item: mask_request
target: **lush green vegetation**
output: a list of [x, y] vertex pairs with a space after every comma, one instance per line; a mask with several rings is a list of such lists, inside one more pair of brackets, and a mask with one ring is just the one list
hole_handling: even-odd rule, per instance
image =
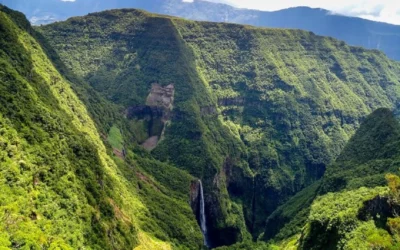
[[299, 234], [303, 228], [306, 222], [311, 209], [311, 205], [317, 196], [321, 185], [321, 181], [318, 181], [304, 189], [299, 192], [281, 206], [276, 209], [268, 218], [266, 224], [266, 228], [265, 232], [261, 235], [261, 239], [267, 240], [272, 238], [276, 241], [286, 241], [292, 237]]
[[386, 183], [384, 176], [387, 172], [398, 173], [400, 167], [399, 163], [400, 151], [400, 125], [390, 110], [386, 109], [378, 109], [366, 119], [360, 128], [346, 146], [334, 164], [328, 168], [323, 181], [321, 189], [321, 193], [346, 189], [354, 189], [363, 186], [370, 187], [381, 186]]
[[[366, 246], [375, 244], [380, 249], [387, 247], [379, 243], [380, 240], [386, 241], [387, 237], [391, 238], [387, 231], [382, 231], [377, 227], [378, 221], [376, 222], [371, 218], [368, 217], [366, 221], [359, 220], [359, 214], [366, 202], [373, 199], [377, 196], [386, 196], [388, 192], [387, 188], [379, 188], [369, 189], [364, 187], [356, 190], [337, 193], [328, 193], [327, 195], [317, 198], [313, 203], [306, 228], [302, 238], [302, 249], [360, 249], [364, 246], [368, 249], [370, 249]], [[379, 219], [379, 213], [377, 219]]]
[[[221, 172], [221, 167], [228, 157], [239, 158], [240, 154], [244, 149], [242, 143], [232, 134], [231, 130], [212, 114], [204, 114], [201, 107], [207, 107], [215, 105], [215, 101], [201, 80], [196, 70], [192, 53], [182, 41], [172, 23], [169, 19], [148, 16], [140, 11], [122, 11], [123, 17], [120, 11], [110, 11], [106, 15], [100, 14], [88, 15], [88, 20], [76, 19], [67, 24], [61, 24], [57, 27], [42, 27], [50, 33], [42, 32], [47, 36], [51, 34], [58, 36], [64, 34], [69, 35], [76, 34], [67, 47], [71, 47], [72, 53], [68, 53], [60, 48], [65, 48], [60, 42], [60, 47], [55, 46], [66, 64], [72, 69], [79, 68], [75, 73], [85, 78], [92, 86], [106, 97], [125, 108], [144, 104], [152, 83], [156, 82], [164, 86], [173, 83], [177, 90], [174, 97], [174, 107], [173, 122], [169, 125], [162, 141], [153, 152], [154, 156], [165, 162], [172, 162], [179, 167], [188, 170], [197, 177], [202, 179], [205, 186], [207, 201], [216, 201], [215, 205], [206, 207], [215, 210], [208, 213], [217, 214], [217, 220], [210, 221], [210, 230], [226, 230], [227, 237], [218, 240], [227, 240], [229, 244], [239, 241], [245, 237], [249, 237], [245, 228], [241, 206], [229, 200], [224, 176]], [[89, 39], [79, 35], [84, 23], [94, 24], [90, 27], [91, 35], [98, 38], [90, 40], [91, 50], [81, 45]], [[113, 22], [114, 26], [104, 29], [110, 19], [120, 18], [124, 19], [119, 22]], [[94, 57], [100, 59], [98, 68], [93, 63]], [[74, 24], [74, 32], [63, 30]], [[105, 79], [101, 75], [113, 76], [115, 80]], [[215, 175], [219, 180], [217, 188], [213, 182]], [[138, 121], [129, 121], [131, 127], [136, 125]], [[83, 58], [74, 52], [89, 56]], [[100, 53], [96, 54], [90, 53], [92, 49]], [[131, 40], [132, 36], [137, 37], [136, 41]], [[134, 139], [142, 136], [133, 135]], [[57, 41], [56, 37], [49, 41]], [[105, 65], [106, 60], [111, 67]], [[129, 35], [124, 34], [129, 29]], [[109, 40], [110, 35], [115, 38]], [[132, 129], [133, 132], [141, 129]], [[121, 61], [126, 66], [121, 66]], [[111, 48], [107, 43], [112, 44]]]
[[[271, 230], [266, 230], [266, 234], [274, 234], [277, 227], [279, 232], [274, 239], [285, 240], [292, 235], [298, 235], [302, 232], [300, 240], [296, 240], [296, 248], [307, 249], [398, 249], [398, 242], [397, 219], [399, 178], [392, 174], [385, 176], [386, 173], [399, 173], [398, 159], [400, 155], [398, 149], [400, 124], [389, 109], [379, 109], [368, 116], [346, 146], [334, 164], [330, 165], [321, 180], [300, 192], [273, 213], [267, 221], [267, 225]], [[383, 186], [388, 182], [390, 191], [378, 187]], [[264, 234], [264, 239], [270, 238]]]
[[[393, 174], [387, 175], [385, 180], [385, 172], [399, 173], [399, 139], [400, 125], [390, 110], [384, 109], [378, 109], [365, 120], [359, 129], [346, 146], [334, 165], [329, 167], [323, 179], [319, 192], [323, 194], [329, 191], [352, 190], [363, 187], [357, 191], [348, 191], [341, 193], [329, 193], [321, 198], [316, 200], [311, 209], [308, 225], [311, 230], [317, 230], [319, 234], [326, 231], [327, 236], [318, 237], [319, 243], [312, 239], [312, 232], [306, 234], [303, 248], [310, 244], [316, 246], [336, 245], [348, 249], [374, 249], [397, 249], [399, 245], [397, 227], [398, 215], [397, 211], [399, 204], [398, 198], [399, 177]], [[388, 194], [381, 193], [384, 197], [371, 197], [368, 193], [379, 189], [374, 187], [384, 185], [387, 181], [390, 189]], [[328, 230], [314, 227], [314, 221], [319, 221], [322, 227], [328, 225]], [[336, 235], [333, 241], [327, 241], [328, 235], [332, 239], [332, 233]], [[334, 214], [332, 209], [338, 209], [343, 212]], [[357, 200], [364, 201], [358, 205], [354, 206]], [[325, 224], [320, 221], [327, 220], [331, 221]], [[339, 215], [340, 219], [334, 217]], [[332, 222], [337, 224], [331, 226]], [[324, 210], [324, 215], [320, 212]], [[331, 197], [336, 195], [340, 197]]]
[[[249, 231], [254, 239], [267, 228], [263, 238], [282, 240], [299, 232], [310, 211], [310, 205], [322, 186], [325, 191], [330, 174], [324, 184], [315, 182], [323, 176], [326, 166], [333, 162], [368, 114], [380, 107], [395, 108], [400, 92], [400, 65], [387, 59], [382, 53], [349, 46], [337, 40], [316, 36], [311, 33], [297, 30], [259, 29], [247, 26], [190, 21], [155, 15], [135, 10], [112, 10], [37, 28], [56, 50], [65, 66], [85, 80], [104, 98], [114, 103], [121, 113], [144, 106], [153, 82], [164, 86], [173, 83], [175, 88], [173, 108], [161, 141], [150, 154], [132, 145], [131, 151], [144, 157], [153, 157], [161, 162], [172, 164], [203, 180], [210, 234], [215, 245], [226, 245], [250, 239]], [[135, 141], [141, 144], [146, 138], [146, 125], [137, 117], [133, 120], [118, 118], [124, 142]], [[352, 188], [358, 188], [365, 181], [375, 179], [371, 186], [384, 183], [382, 167], [378, 172], [366, 169], [367, 179], [355, 179]], [[107, 122], [106, 135], [114, 124]], [[305, 191], [288, 200], [302, 189]], [[106, 127], [98, 122], [100, 128]]]
[[[42, 37], [33, 30], [22, 14], [0, 6], [0, 167], [0, 249], [119, 249], [168, 249], [198, 249], [202, 244], [202, 237], [194, 216], [187, 201], [189, 188], [193, 177], [166, 164], [161, 164], [129, 142], [129, 126], [114, 105], [106, 101], [81, 80], [66, 69]], [[125, 161], [112, 155], [111, 146], [121, 147], [126, 131], [128, 155]], [[179, 176], [175, 181], [169, 181], [169, 174]], [[151, 176], [152, 171], [157, 171], [157, 180]], [[108, 131], [110, 135], [110, 147], [107, 140]], [[85, 95], [82, 102], [77, 96]], [[77, 81], [72, 83], [66, 79]]]
[[385, 173], [399, 173], [398, 158], [400, 155], [398, 150], [400, 141], [399, 134], [400, 125], [390, 110], [386, 109], [378, 109], [366, 118], [360, 127], [334, 163], [328, 166], [323, 178], [319, 181], [308, 187], [297, 194], [282, 206], [277, 209], [267, 220], [267, 229], [263, 238], [268, 239], [274, 234], [276, 240], [283, 240], [291, 236], [300, 233], [309, 215], [312, 203], [317, 196], [325, 194], [328, 192], [340, 192], [344, 190], [355, 190], [363, 187], [374, 188], [378, 186], [383, 186], [386, 184]]
[[[0, 248], [23, 249], [200, 249], [203, 244], [201, 233], [189, 204], [191, 183], [199, 178], [204, 185], [208, 228], [213, 246], [233, 245], [228, 249], [293, 249], [297, 246], [306, 249], [353, 248], [361, 246], [389, 249], [398, 247], [399, 220], [396, 216], [399, 203], [399, 178], [393, 174], [386, 177], [390, 187], [384, 189], [386, 172], [399, 173], [400, 126], [389, 109], [380, 109], [366, 116], [379, 107], [395, 108], [400, 92], [400, 65], [389, 60], [381, 53], [348, 46], [341, 42], [300, 31], [261, 29], [237, 25], [192, 22], [133, 10], [118, 10], [99, 13], [33, 29], [22, 15], [0, 6], [0, 187]], [[146, 107], [146, 99], [154, 82], [166, 86], [172, 83], [175, 89], [171, 114], [161, 107]], [[161, 116], [166, 125], [156, 149], [149, 152], [138, 146], [152, 134], [147, 132]], [[265, 241], [275, 239], [271, 244], [251, 241], [258, 238]], [[138, 112], [135, 117], [127, 116], [131, 110]]]
[[118, 127], [114, 126], [110, 129], [108, 137], [108, 141], [111, 145], [112, 147], [116, 149], [121, 150], [123, 149], [123, 138], [121, 132]]
[[399, 204], [400, 177], [392, 174], [387, 174], [386, 177], [388, 187], [382, 187], [368, 188], [364, 187], [350, 191], [339, 192], [335, 193], [329, 193], [316, 199], [311, 207], [311, 211], [306, 225], [302, 233], [302, 237], [297, 243], [300, 249], [398, 249], [400, 245], [399, 217], [398, 216]]
[[[2, 231], [6, 239], [4, 247], [23, 248], [55, 248], [71, 249], [87, 245], [96, 248], [116, 246], [125, 247], [137, 245], [139, 241], [130, 235], [136, 230], [131, 217], [126, 221], [117, 218], [110, 203], [115, 194], [111, 184], [116, 181], [112, 175], [116, 170], [107, 160], [104, 147], [96, 136], [96, 130], [82, 105], [59, 74], [45, 57], [40, 47], [28, 34], [29, 30], [21, 29], [27, 22], [17, 13], [7, 13], [0, 11], [1, 35], [1, 89], [1, 128], [2, 132], [1, 185], [2, 192], [1, 219]], [[131, 196], [132, 205], [141, 203]], [[107, 234], [116, 236], [114, 244]]]
[[[250, 27], [209, 23], [200, 23], [174, 20], [183, 38], [194, 49], [198, 69], [219, 100], [219, 107], [224, 118], [238, 127], [238, 134], [248, 147], [248, 163], [256, 177], [261, 183], [256, 187], [260, 196], [256, 198], [255, 219], [253, 227], [260, 228], [269, 214], [288, 196], [313, 182], [321, 176], [325, 168], [341, 151], [346, 142], [353, 134], [367, 114], [378, 107], [395, 107], [393, 101], [398, 99], [398, 82], [399, 65], [388, 60], [382, 53], [351, 47], [333, 39], [319, 37], [307, 32], [265, 29], [257, 29]], [[266, 226], [267, 230], [266, 236], [272, 236], [270, 229], [273, 224]], [[306, 207], [302, 200], [298, 206]], [[313, 200], [307, 196], [308, 204]], [[391, 66], [391, 72], [385, 71]], [[307, 214], [304, 209], [303, 219]]]

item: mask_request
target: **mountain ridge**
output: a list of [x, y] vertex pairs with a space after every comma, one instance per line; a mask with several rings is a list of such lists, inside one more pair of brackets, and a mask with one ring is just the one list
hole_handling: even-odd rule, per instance
[[[382, 187], [386, 185], [385, 175], [389, 173], [394, 174], [399, 174], [398, 151], [400, 124], [391, 110], [382, 108], [376, 110], [365, 119], [358, 130], [348, 142], [339, 156], [333, 163], [329, 165], [322, 179], [297, 194], [286, 203], [275, 211], [268, 219], [264, 235], [265, 239], [275, 237], [280, 240], [290, 237], [301, 232], [304, 225], [309, 218], [308, 216], [309, 212], [321, 214], [321, 210], [315, 209], [311, 211], [313, 206], [326, 196], [326, 199], [337, 199], [332, 197], [337, 195], [341, 199], [345, 199], [344, 193], [355, 195], [360, 192], [367, 193], [372, 191], [374, 197], [378, 194], [373, 189], [377, 187]], [[311, 238], [318, 238], [314, 236], [308, 238], [307, 241], [317, 243]], [[329, 232], [324, 240], [327, 241], [323, 244], [328, 244]], [[331, 205], [325, 200], [324, 205]], [[322, 232], [317, 230], [313, 234]], [[326, 227], [323, 232], [329, 231]]]
[[16, 1], [2, 0], [0, 2], [23, 11], [29, 16], [39, 13], [41, 9], [50, 9], [44, 11], [44, 16], [53, 9], [54, 12], [61, 13], [61, 20], [64, 20], [71, 16], [82, 15], [107, 9], [120, 8], [137, 8], [160, 14], [165, 14], [182, 17], [194, 20], [205, 20], [217, 22], [226, 22], [246, 24], [257, 26], [273, 27], [280, 28], [290, 28], [308, 30], [320, 35], [333, 37], [344, 41], [349, 44], [374, 49], [378, 49], [383, 51], [392, 59], [399, 61], [400, 53], [396, 46], [400, 41], [400, 26], [396, 25], [373, 21], [360, 18], [334, 14], [330, 11], [317, 8], [297, 7], [276, 11], [262, 11], [247, 9], [239, 9], [223, 3], [215, 3], [204, 1], [195, 1], [190, 3], [179, 0], [170, 0], [166, 1], [152, 0], [151, 2], [135, 1], [128, 2], [121, 0], [112, 3], [92, 1], [83, 3], [79, 2], [66, 2], [50, 3], [44, 0], [42, 2], [33, 4], [29, 1], [20, 0]]
[[[47, 55], [52, 50], [39, 42], [36, 34], [22, 14], [0, 6], [0, 61], [2, 65], [0, 72], [1, 102], [0, 116], [1, 142], [1, 171], [2, 203], [0, 207], [0, 246], [5, 249], [26, 247], [35, 248], [51, 248], [74, 249], [88, 246], [94, 249], [132, 248], [145, 249], [169, 249], [177, 244], [177, 238], [186, 238], [188, 247], [202, 246], [201, 232], [197, 227], [196, 220], [187, 202], [187, 190], [193, 177], [170, 166], [155, 161], [148, 157], [143, 159], [137, 155], [133, 161], [129, 146], [126, 163], [114, 155], [110, 144], [98, 131], [107, 126], [103, 119], [118, 123], [118, 115], [110, 119], [103, 111], [108, 108], [113, 112], [113, 106], [100, 98], [78, 80], [79, 88], [86, 89], [86, 98], [96, 102], [86, 106], [78, 97], [78, 94], [72, 89], [73, 84], [61, 75], [55, 66], [62, 67], [60, 63], [52, 62]], [[176, 175], [175, 184], [168, 181], [163, 171]], [[168, 210], [163, 210], [158, 206], [179, 208], [173, 214]], [[158, 172], [155, 179], [148, 173]], [[170, 227], [173, 219], [180, 222]], [[168, 221], [161, 222], [163, 217], [168, 217]], [[153, 201], [163, 200], [162, 204]], [[157, 166], [156, 170], [150, 167]]]
[[346, 146], [334, 164], [330, 166], [322, 180], [319, 196], [313, 202], [310, 209], [310, 214], [300, 240], [300, 246], [304, 249], [328, 248], [334, 246], [352, 249], [374, 245], [383, 248], [398, 248], [397, 233], [390, 221], [398, 221], [397, 211], [398, 205], [397, 200], [390, 197], [397, 197], [399, 166], [399, 155], [398, 146], [400, 142], [399, 134], [400, 130], [400, 124], [390, 109], [379, 109], [369, 115]]
[[50, 42], [67, 66], [88, 82], [104, 97], [125, 109], [141, 110], [150, 96], [156, 83], [161, 87], [174, 86], [174, 101], [170, 121], [159, 123], [165, 116], [153, 107], [147, 107], [148, 113], [140, 112], [130, 116], [131, 123], [142, 126], [141, 134], [146, 138], [162, 134], [162, 138], [150, 154], [162, 161], [170, 161], [202, 180], [210, 235], [215, 235], [214, 246], [227, 245], [249, 238], [247, 230], [251, 231], [255, 239], [264, 229], [265, 220], [272, 212], [297, 192], [318, 180], [323, 175], [326, 166], [335, 158], [366, 116], [375, 109], [383, 106], [393, 108], [397, 106], [399, 65], [385, 57], [383, 53], [350, 46], [335, 39], [318, 36], [306, 31], [264, 28], [211, 22], [198, 22], [148, 13], [130, 9], [123, 9], [96, 13], [37, 28]]
[[[338, 236], [356, 235], [368, 229], [368, 242], [389, 245], [397, 240], [372, 224], [390, 222], [389, 229], [395, 230], [397, 221], [392, 211], [375, 209], [382, 219], [369, 212], [375, 204], [382, 205], [387, 200], [395, 202], [396, 176], [388, 176], [389, 188], [378, 188], [385, 185], [384, 174], [390, 171], [396, 173], [399, 126], [390, 109], [398, 112], [400, 92], [400, 63], [391, 60], [379, 51], [350, 46], [341, 41], [300, 30], [262, 28], [233, 24], [192, 21], [129, 9], [111, 10], [70, 19], [49, 25], [32, 28], [22, 14], [0, 5], [0, 89], [0, 147], [4, 149], [0, 152], [2, 199], [0, 206], [0, 246], [7, 248], [31, 247], [35, 248], [152, 249], [201, 249], [204, 244], [199, 224], [199, 211], [206, 220], [209, 246], [224, 249], [260, 248], [273, 249], [287, 245], [304, 247], [339, 246], [339, 242], [329, 241], [330, 231], [324, 225], [333, 225], [340, 230], [350, 222], [357, 230], [339, 231]], [[338, 224], [332, 197], [341, 201], [344, 217]], [[273, 239], [280, 246], [264, 243]], [[348, 203], [354, 198], [358, 204]], [[318, 220], [325, 222], [319, 227]]]

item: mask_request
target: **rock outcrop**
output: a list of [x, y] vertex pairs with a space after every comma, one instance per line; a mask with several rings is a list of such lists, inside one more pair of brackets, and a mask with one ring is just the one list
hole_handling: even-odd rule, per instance
[[173, 107], [174, 95], [175, 90], [173, 84], [170, 84], [164, 87], [157, 83], [154, 83], [146, 100], [146, 105], [141, 105], [129, 107], [126, 112], [127, 119], [135, 119], [142, 120], [146, 121], [147, 125], [147, 131], [148, 137], [141, 145], [146, 149], [151, 151], [155, 148], [162, 137], [164, 132], [165, 126], [170, 119]]
[[150, 93], [147, 98], [146, 103], [147, 106], [154, 107], [162, 108], [164, 111], [164, 117], [163, 117], [166, 121], [169, 117], [170, 111], [171, 111], [173, 107], [174, 95], [175, 90], [173, 84], [170, 84], [164, 87], [157, 83], [153, 83], [152, 86]]
[[198, 212], [199, 214], [198, 208], [199, 210], [199, 195], [200, 183], [198, 180], [194, 180], [191, 182], [190, 191], [190, 205], [192, 209], [194, 214], [197, 216]]

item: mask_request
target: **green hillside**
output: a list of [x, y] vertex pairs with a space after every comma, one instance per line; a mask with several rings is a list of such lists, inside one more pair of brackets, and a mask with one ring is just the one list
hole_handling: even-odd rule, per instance
[[[378, 109], [368, 116], [343, 150], [335, 162], [329, 166], [322, 179], [314, 184], [298, 193], [290, 200], [278, 209], [268, 218], [264, 239], [276, 235], [276, 240], [283, 240], [294, 235], [302, 233], [303, 241], [300, 249], [353, 249], [362, 241], [367, 241], [367, 239], [357, 238], [361, 232], [370, 233], [372, 237], [386, 237], [385, 243], [395, 244], [398, 240], [390, 238], [398, 232], [387, 233], [375, 231], [377, 228], [389, 230], [390, 226], [385, 226], [389, 217], [394, 218], [399, 204], [397, 200], [388, 201], [387, 188], [383, 189], [379, 187], [387, 186], [388, 177], [384, 177], [389, 173], [399, 174], [400, 123], [389, 109]], [[373, 222], [365, 213], [372, 213]], [[370, 249], [364, 243], [365, 249]], [[380, 194], [381, 198], [375, 198]], [[356, 233], [355, 228], [360, 231]], [[350, 238], [354, 239], [348, 242]]]
[[399, 178], [386, 173], [399, 174], [400, 125], [391, 110], [397, 114], [400, 91], [400, 64], [386, 58], [383, 53], [349, 46], [342, 42], [299, 30], [263, 29], [239, 25], [191, 21], [126, 9], [107, 11], [52, 24], [32, 28], [23, 15], [0, 5], [0, 191], [0, 249], [205, 249], [200, 223], [200, 179], [203, 186], [208, 245], [222, 249], [352, 249], [361, 245], [368, 249], [396, 249], [399, 232], [397, 224]]
[[[398, 195], [399, 183], [399, 177], [386, 173], [394, 173], [399, 174], [400, 169], [399, 160], [400, 154], [399, 150], [400, 142], [400, 123], [395, 118], [391, 111], [387, 109], [378, 109], [368, 116], [344, 149], [334, 164], [328, 168], [322, 181], [319, 194], [324, 195], [315, 200], [311, 208], [301, 245], [303, 249], [338, 248], [351, 249], [395, 249], [399, 248], [399, 231], [396, 231], [398, 216], [397, 212], [399, 205]], [[379, 188], [379, 186], [386, 186], [387, 181], [390, 188]], [[337, 192], [326, 194], [326, 192]]]
[[391, 111], [386, 109], [379, 109], [375, 111], [365, 120], [360, 128], [346, 146], [334, 164], [327, 169], [321, 189], [321, 193], [332, 192], [345, 189], [355, 189], [363, 186], [372, 187], [383, 185], [385, 184], [384, 173], [393, 172], [398, 172], [400, 167], [398, 159], [400, 155], [400, 124]]
[[[42, 47], [40, 35], [33, 30], [22, 14], [0, 6], [0, 149], [0, 249], [169, 249], [178, 245], [182, 248], [199, 248], [202, 244], [202, 237], [195, 218], [188, 204], [190, 183], [194, 178], [184, 172], [148, 157], [144, 158], [134, 155], [127, 144], [128, 155], [124, 161], [114, 156], [108, 142], [103, 140], [88, 110], [72, 88], [73, 84], [60, 74], [46, 54], [51, 48]], [[107, 102], [94, 95], [85, 97], [106, 105]], [[172, 181], [168, 179], [168, 173], [178, 177]], [[108, 103], [108, 108], [112, 110], [112, 105]], [[80, 86], [82, 92], [85, 86]], [[91, 91], [88, 87], [86, 94]]]
[[399, 200], [400, 180], [399, 176], [391, 174], [386, 175], [388, 187], [372, 187], [368, 188], [364, 187], [347, 191], [329, 193], [318, 198], [313, 202], [307, 222], [302, 231], [301, 236], [295, 244], [300, 249], [398, 249], [400, 246], [400, 237], [399, 224], [400, 218], [398, 214], [400, 206]]
[[[249, 237], [246, 230], [256, 238], [264, 231], [266, 219], [282, 204], [299, 191], [321, 178], [327, 165], [333, 162], [365, 117], [379, 107], [395, 108], [398, 99], [400, 68], [398, 63], [389, 60], [382, 53], [349, 46], [340, 41], [297, 30], [261, 29], [238, 25], [188, 21], [134, 10], [114, 10], [71, 19], [67, 21], [37, 28], [56, 50], [67, 67], [84, 79], [104, 97], [116, 104], [127, 113], [134, 113], [128, 117], [135, 130], [137, 144], [142, 144], [151, 136], [161, 139], [151, 154], [160, 161], [168, 161], [202, 179], [205, 184], [206, 209], [210, 219], [209, 225], [216, 245], [230, 244]], [[146, 102], [153, 92], [154, 82], [163, 87], [173, 84], [174, 90], [173, 108], [160, 115], [167, 122], [162, 122], [154, 116], [159, 110]], [[146, 112], [144, 106], [151, 106]]]

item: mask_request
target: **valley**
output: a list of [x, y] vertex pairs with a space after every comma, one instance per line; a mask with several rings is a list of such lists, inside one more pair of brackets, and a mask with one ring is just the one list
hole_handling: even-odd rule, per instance
[[400, 86], [400, 63], [389, 59], [383, 52], [351, 46], [342, 41], [301, 30], [262, 28], [236, 24], [193, 21], [134, 9], [109, 10], [33, 28], [22, 14], [0, 5], [0, 147], [0, 188], [0, 249], [297, 249], [372, 249], [395, 249], [399, 246], [398, 207], [400, 126], [398, 121]]

